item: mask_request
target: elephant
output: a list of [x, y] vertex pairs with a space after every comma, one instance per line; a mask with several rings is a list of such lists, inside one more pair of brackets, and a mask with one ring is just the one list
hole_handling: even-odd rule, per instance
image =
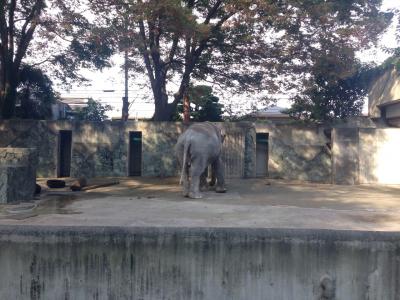
[[182, 168], [181, 171], [180, 184], [183, 184], [183, 196], [196, 199], [202, 198], [202, 194], [200, 193], [201, 187], [207, 184], [207, 168], [210, 164], [212, 177], [210, 184], [212, 186], [216, 184], [215, 191], [221, 193], [226, 192], [224, 174], [224, 168], [221, 157], [222, 151], [222, 145], [225, 135], [223, 130], [216, 125], [209, 122], [192, 124], [186, 131], [179, 136], [175, 149], [178, 160]]

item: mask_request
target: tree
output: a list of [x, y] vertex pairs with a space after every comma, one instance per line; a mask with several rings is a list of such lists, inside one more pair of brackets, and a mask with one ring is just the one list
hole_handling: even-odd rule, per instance
[[371, 67], [362, 65], [355, 55], [355, 49], [339, 41], [332, 42], [331, 40], [326, 40], [320, 43], [320, 48], [313, 51], [311, 58], [313, 62], [308, 77], [303, 79], [303, 88], [301, 92], [292, 99], [293, 103], [292, 107], [287, 111], [291, 116], [300, 119], [316, 121], [326, 121], [339, 118], [342, 119], [352, 116], [360, 115], [368, 89], [367, 76]]
[[107, 114], [106, 116], [107, 111], [113, 110], [111, 109], [113, 108], [109, 105], [103, 105], [98, 101], [93, 100], [95, 99], [89, 98], [87, 104], [87, 106], [78, 111], [75, 116], [77, 120], [95, 121], [100, 122], [105, 120], [108, 119]]
[[55, 103], [57, 96], [53, 89], [51, 79], [39, 69], [25, 65], [21, 68], [20, 77], [20, 83], [17, 92], [17, 100], [20, 104], [20, 110], [16, 112], [17, 117], [28, 119], [46, 119], [51, 117], [51, 104]]
[[[332, 42], [339, 41], [355, 50], [368, 47], [377, 37], [387, 25], [390, 16], [379, 11], [380, 0], [353, 0], [347, 1], [325, 0], [289, 0], [285, 1], [265, 0], [207, 0], [181, 0], [147, 1], [97, 0], [92, 2], [92, 8], [102, 23], [114, 28], [115, 38], [119, 41], [129, 41], [132, 68], [135, 72], [147, 74], [154, 98], [155, 108], [154, 120], [164, 121], [171, 119], [177, 105], [182, 99], [192, 80], [203, 82], [211, 82], [226, 90], [239, 93], [249, 92], [253, 93], [268, 90], [271, 94], [279, 88], [286, 89], [301, 86], [301, 78], [307, 76], [313, 63], [313, 52], [318, 51], [321, 42], [328, 40]], [[168, 88], [172, 82], [177, 84], [178, 88], [174, 90]]]
[[[223, 105], [219, 103], [219, 98], [213, 95], [211, 87], [204, 85], [195, 86], [191, 85], [188, 90], [188, 94], [190, 101], [191, 106], [190, 109], [190, 113], [191, 121], [200, 122], [208, 121], [213, 122], [218, 122], [222, 121]], [[177, 112], [174, 118], [176, 120], [182, 120], [179, 114], [183, 114], [183, 104], [179, 103], [177, 107]]]
[[292, 107], [287, 112], [294, 118], [312, 121], [330, 121], [336, 119], [344, 119], [348, 117], [361, 115], [362, 110], [368, 87], [362, 76], [362, 69], [355, 74], [343, 79], [339, 78], [334, 82], [328, 81], [326, 77], [321, 75], [309, 81], [302, 94], [294, 97]]
[[52, 67], [53, 73], [66, 83], [70, 80], [84, 80], [75, 72], [82, 66], [88, 67], [93, 66], [99, 68], [109, 65], [107, 60], [111, 53], [112, 43], [107, 43], [107, 38], [99, 39], [99, 32], [104, 33], [101, 28], [94, 28], [84, 16], [78, 12], [81, 4], [73, 0], [0, 0], [0, 118], [10, 118], [14, 116], [17, 91], [21, 78], [21, 72], [23, 64], [37, 67], [43, 64], [43, 69]]

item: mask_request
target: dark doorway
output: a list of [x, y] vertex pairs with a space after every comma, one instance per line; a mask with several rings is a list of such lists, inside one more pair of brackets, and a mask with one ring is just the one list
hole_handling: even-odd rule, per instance
[[142, 132], [138, 132], [134, 131], [136, 132], [129, 132], [129, 176], [141, 176], [142, 162]]
[[257, 133], [256, 136], [256, 176], [259, 177], [267, 177], [268, 175], [268, 144], [269, 134], [267, 133]]
[[58, 171], [59, 169], [58, 176], [61, 177], [70, 177], [71, 157], [72, 135], [72, 131], [63, 130], [59, 132], [59, 166]]

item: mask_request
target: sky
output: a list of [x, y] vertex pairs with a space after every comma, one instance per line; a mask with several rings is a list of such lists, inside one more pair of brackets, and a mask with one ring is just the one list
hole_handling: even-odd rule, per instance
[[[115, 55], [112, 59], [113, 67], [100, 71], [82, 70], [81, 74], [90, 81], [84, 86], [74, 86], [68, 91], [62, 90], [62, 88], [57, 88], [62, 97], [92, 98], [101, 102], [112, 106], [113, 110], [108, 113], [109, 117], [121, 117], [122, 98], [124, 94], [124, 75], [121, 67], [123, 60], [122, 55]], [[144, 75], [136, 79], [129, 81], [129, 99], [131, 103], [130, 114], [130, 118], [148, 118], [152, 116], [154, 111], [154, 104], [153, 104], [150, 90], [144, 87], [147, 78]], [[359, 54], [360, 59], [365, 62], [374, 62], [378, 64], [383, 62], [389, 55], [378, 48], [379, 46], [394, 47], [397, 45], [394, 36], [395, 26], [391, 26], [379, 42], [377, 49], [373, 49]], [[400, 9], [400, 0], [383, 0], [383, 10], [394, 8]], [[277, 105], [283, 107], [289, 107], [290, 103], [287, 99], [287, 95], [278, 95], [278, 99]], [[226, 103], [229, 99], [224, 99], [223, 95], [219, 95], [222, 103]], [[229, 101], [240, 101], [240, 96], [230, 100]], [[367, 103], [364, 108], [364, 112], [366, 111]]]

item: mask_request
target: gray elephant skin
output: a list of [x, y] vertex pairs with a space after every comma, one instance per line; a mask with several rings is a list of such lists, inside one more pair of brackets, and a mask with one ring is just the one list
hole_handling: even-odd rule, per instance
[[178, 160], [182, 168], [180, 184], [183, 184], [183, 195], [192, 198], [203, 198], [200, 191], [207, 183], [207, 167], [211, 164], [211, 172], [212, 176], [210, 186], [216, 185], [215, 192], [226, 192], [224, 176], [224, 168], [221, 157], [222, 151], [222, 145], [225, 135], [221, 128], [214, 124], [206, 122], [204, 123], [197, 123], [190, 126], [178, 139], [175, 149]]

